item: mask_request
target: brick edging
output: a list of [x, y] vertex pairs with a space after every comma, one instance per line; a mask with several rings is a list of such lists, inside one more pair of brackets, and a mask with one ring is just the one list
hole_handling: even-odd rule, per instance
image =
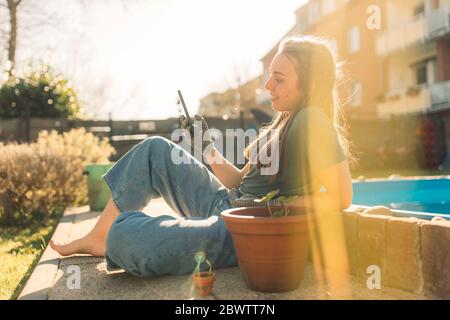
[[368, 266], [373, 265], [379, 266], [381, 270], [382, 283], [387, 286], [434, 298], [450, 299], [450, 221], [430, 221], [413, 218], [407, 218], [393, 217], [394, 211], [386, 207], [363, 208], [354, 207], [343, 212], [343, 223], [347, 248], [348, 259], [351, 272], [356, 276], [367, 277], [366, 271]]

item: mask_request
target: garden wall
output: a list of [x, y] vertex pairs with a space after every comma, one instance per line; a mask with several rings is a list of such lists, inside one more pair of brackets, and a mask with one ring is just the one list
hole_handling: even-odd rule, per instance
[[376, 265], [380, 267], [382, 285], [400, 289], [434, 298], [450, 299], [450, 221], [430, 221], [413, 218], [398, 218], [391, 216], [392, 212], [389, 208], [375, 207], [365, 210], [360, 208], [343, 212], [343, 220], [349, 263], [352, 274], [361, 277], [368, 278], [367, 267], [371, 265]]

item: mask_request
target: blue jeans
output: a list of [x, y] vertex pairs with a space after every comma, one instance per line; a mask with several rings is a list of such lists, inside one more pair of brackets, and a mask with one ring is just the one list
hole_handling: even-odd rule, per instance
[[[225, 267], [238, 266], [231, 236], [220, 216], [221, 212], [232, 207], [228, 194], [228, 189], [200, 162], [179, 146], [167, 139], [160, 137], [151, 137], [137, 145], [121, 158], [103, 177], [112, 192], [112, 199], [121, 213], [113, 223], [108, 234], [106, 248], [106, 257], [108, 271], [120, 268], [134, 275], [141, 276], [149, 276], [174, 275], [192, 273], [196, 265], [194, 257], [197, 251], [204, 251], [207, 258], [215, 269]], [[152, 200], [162, 196], [170, 207], [179, 214], [179, 218], [168, 215], [161, 215], [157, 217], [150, 217], [140, 211]], [[171, 158], [174, 153], [190, 163], [176, 164]], [[202, 270], [206, 269], [204, 264]]]

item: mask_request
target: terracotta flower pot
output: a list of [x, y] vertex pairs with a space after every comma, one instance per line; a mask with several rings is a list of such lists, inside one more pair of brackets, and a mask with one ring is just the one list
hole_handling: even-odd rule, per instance
[[201, 296], [207, 296], [211, 294], [212, 292], [215, 279], [215, 273], [213, 272], [202, 272], [198, 273], [194, 273], [193, 278], [194, 283], [198, 293]]
[[[249, 288], [257, 291], [268, 292], [282, 292], [294, 290], [299, 286], [302, 279], [309, 251], [309, 231], [314, 225], [311, 215], [305, 213], [304, 208], [296, 207], [290, 207], [290, 215], [283, 217], [270, 217], [268, 208], [235, 208], [223, 211], [221, 216], [232, 236], [240, 270]], [[271, 210], [280, 210], [276, 206]]]

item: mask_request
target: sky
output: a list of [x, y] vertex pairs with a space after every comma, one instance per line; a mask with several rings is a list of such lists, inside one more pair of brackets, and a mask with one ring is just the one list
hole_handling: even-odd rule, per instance
[[201, 98], [211, 92], [224, 90], [235, 86], [238, 73], [244, 82], [262, 73], [262, 66], [259, 60], [295, 23], [294, 11], [304, 4], [304, 0], [157, 0], [96, 0], [82, 6], [75, 0], [49, 1], [57, 13], [67, 16], [58, 28], [49, 28], [32, 38], [33, 45], [24, 45], [18, 49], [18, 61], [43, 59], [72, 80], [86, 106], [87, 115], [105, 119], [111, 111], [113, 119], [161, 119], [179, 115], [176, 103], [176, 90], [181, 88], [190, 113], [196, 112]]

